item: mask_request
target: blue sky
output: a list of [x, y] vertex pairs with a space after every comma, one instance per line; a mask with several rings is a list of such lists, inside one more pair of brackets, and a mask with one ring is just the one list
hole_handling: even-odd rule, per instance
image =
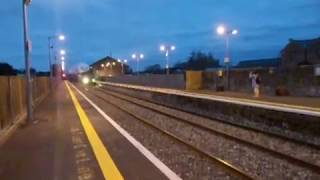
[[[30, 24], [31, 38], [33, 43], [32, 60], [33, 67], [42, 70], [48, 70], [48, 60], [47, 37], [55, 34], [64, 33], [67, 38], [65, 43], [58, 46], [68, 50], [67, 61], [69, 69], [80, 63], [89, 64], [111, 53], [115, 57], [130, 59], [130, 55], [135, 52], [143, 52], [146, 58], [142, 62], [143, 66], [157, 63], [164, 65], [164, 56], [159, 51], [159, 45], [163, 43], [174, 44], [177, 48], [171, 58], [173, 62], [186, 60], [192, 50], [200, 50], [213, 53], [215, 57], [222, 59], [224, 54], [224, 39], [216, 35], [215, 30], [216, 26], [222, 23], [231, 28], [239, 29], [240, 34], [231, 39], [232, 60], [234, 64], [241, 60], [278, 56], [280, 51], [287, 43], [289, 38], [300, 39], [306, 39], [320, 37], [320, 0], [243, 0], [239, 1], [231, 0], [138, 0], [56, 0], [52, 1], [46, 0], [33, 0], [30, 10]], [[0, 7], [0, 61], [8, 62], [17, 68], [22, 68], [24, 64], [23, 57], [21, 7], [20, 0], [15, 0]]]

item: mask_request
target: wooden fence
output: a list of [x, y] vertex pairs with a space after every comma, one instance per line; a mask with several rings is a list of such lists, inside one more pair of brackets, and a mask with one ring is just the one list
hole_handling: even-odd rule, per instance
[[[15, 76], [0, 76], [0, 131], [11, 126], [14, 122], [26, 115], [26, 94], [25, 81], [23, 77]], [[34, 102], [38, 101], [42, 98], [49, 93], [49, 81], [48, 77], [35, 77], [33, 80], [33, 98]]]

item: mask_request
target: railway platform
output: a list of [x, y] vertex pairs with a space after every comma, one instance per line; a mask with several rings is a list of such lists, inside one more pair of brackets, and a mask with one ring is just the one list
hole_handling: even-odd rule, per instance
[[262, 96], [259, 98], [255, 98], [248, 94], [234, 93], [218, 93], [207, 91], [190, 91], [152, 87], [140, 86], [135, 85], [106, 82], [98, 82], [105, 88], [154, 102], [187, 112], [199, 115], [207, 118], [216, 119], [226, 123], [263, 131], [267, 133], [276, 134], [288, 138], [293, 139], [315, 145], [320, 145], [320, 134], [318, 130], [320, 126], [320, 117], [319, 98], [279, 97], [274, 97]]
[[278, 106], [286, 106], [294, 108], [308, 109], [312, 109], [316, 111], [320, 111], [320, 97], [306, 97], [284, 96], [273, 96], [263, 95], [263, 94], [259, 97], [254, 97], [253, 94], [246, 93], [230, 92], [218, 92], [206, 90], [199, 90], [197, 91], [188, 91], [191, 92], [216, 97], [232, 98], [236, 100], [241, 100], [245, 102], [252, 102], [264, 104], [268, 104]]
[[305, 97], [283, 96], [272, 96], [262, 95], [259, 97], [253, 97], [252, 94], [236, 92], [218, 92], [207, 90], [198, 90], [192, 91], [173, 89], [161, 88], [144, 86], [127, 84], [116, 83], [108, 82], [104, 82], [100, 81], [99, 83], [106, 85], [111, 85], [117, 87], [121, 87], [138, 90], [141, 90], [149, 92], [154, 92], [166, 94], [183, 96], [215, 101], [242, 105], [249, 106], [257, 106], [262, 108], [295, 113], [301, 114], [312, 115], [320, 117], [320, 97]]
[[73, 88], [71, 84], [66, 82], [59, 84], [55, 91], [48, 96], [34, 111], [34, 121], [18, 129], [0, 148], [0, 179], [3, 180], [35, 179], [33, 180], [50, 179], [56, 180], [71, 179], [85, 180], [110, 179], [179, 179], [179, 177], [149, 151], [120, 127], [112, 119], [102, 112], [100, 112]]
[[[55, 89], [34, 111], [34, 121], [18, 129], [5, 143], [0, 146], [0, 179], [8, 180], [15, 179], [51, 179], [55, 180], [74, 179], [80, 180], [119, 179], [215, 179], [320, 179], [320, 152], [317, 136], [309, 135], [315, 137], [314, 141], [308, 141], [266, 131], [258, 127], [252, 128], [223, 119], [218, 119], [205, 112], [227, 115], [228, 112], [238, 122], [242, 121], [236, 112], [250, 112], [251, 117], [258, 117], [259, 113], [265, 113], [271, 110], [277, 116], [283, 113], [295, 114], [297, 110], [307, 117], [319, 117], [306, 114], [310, 112], [317, 113], [314, 109], [289, 108], [277, 105], [275, 109], [270, 109], [276, 106], [269, 103], [258, 103], [248, 98], [244, 100], [223, 98], [223, 95], [206, 95], [205, 92], [199, 93], [157, 88], [100, 82], [96, 85], [87, 85], [65, 81], [59, 84]], [[294, 116], [286, 114], [289, 120]], [[264, 116], [265, 120], [269, 122], [268, 116]], [[288, 132], [285, 128], [279, 132]], [[318, 119], [309, 119], [310, 122]]]

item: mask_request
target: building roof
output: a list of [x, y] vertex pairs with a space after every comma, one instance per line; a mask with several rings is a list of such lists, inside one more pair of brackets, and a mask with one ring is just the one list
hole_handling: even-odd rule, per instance
[[269, 58], [267, 59], [262, 59], [252, 60], [248, 60], [240, 61], [237, 66], [234, 67], [236, 68], [265, 68], [274, 67], [278, 66], [280, 62], [280, 58]]
[[319, 38], [304, 40], [299, 40], [289, 39], [289, 43], [298, 45], [304, 48], [306, 48], [310, 47], [313, 43], [320, 42], [320, 36]]
[[107, 62], [105, 61], [117, 62], [117, 60], [109, 56], [107, 56], [97, 61], [90, 65], [91, 66], [96, 66], [96, 65], [100, 66], [100, 64]]

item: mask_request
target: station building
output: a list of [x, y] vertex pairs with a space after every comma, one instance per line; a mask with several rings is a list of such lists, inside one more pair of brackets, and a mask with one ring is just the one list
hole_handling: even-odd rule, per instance
[[294, 69], [300, 66], [307, 65], [311, 66], [320, 65], [320, 36], [319, 38], [303, 40], [299, 40], [289, 39], [289, 42], [284, 48], [281, 52], [281, 67], [287, 69]]
[[127, 65], [123, 64], [116, 59], [113, 58], [109, 56], [108, 56], [101, 59], [90, 65], [90, 70], [96, 78], [97, 77], [110, 77], [119, 76], [125, 73], [125, 72]]

